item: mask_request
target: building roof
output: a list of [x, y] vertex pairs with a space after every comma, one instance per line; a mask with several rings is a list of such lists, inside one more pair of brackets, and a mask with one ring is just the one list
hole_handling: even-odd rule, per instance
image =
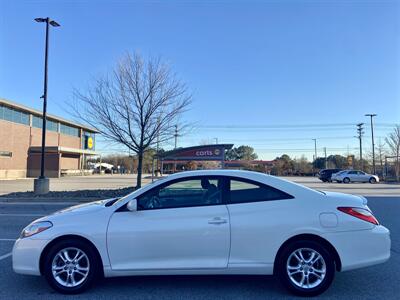
[[[41, 117], [43, 115], [42, 111], [37, 110], [6, 99], [2, 98], [0, 98], [0, 104], [3, 104], [12, 108], [13, 108], [29, 113], [36, 115]], [[64, 118], [56, 116], [51, 114], [47, 114], [47, 119], [60, 122], [63, 123], [73, 126], [81, 128], [87, 131], [95, 133], [99, 133], [99, 131], [89, 126], [84, 125], [79, 123], [64, 119]]]

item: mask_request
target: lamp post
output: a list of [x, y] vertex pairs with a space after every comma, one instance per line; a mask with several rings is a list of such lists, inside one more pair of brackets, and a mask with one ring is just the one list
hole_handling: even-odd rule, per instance
[[36, 18], [35, 21], [41, 23], [46, 23], [45, 53], [45, 59], [44, 82], [44, 90], [42, 98], [43, 98], [43, 109], [42, 132], [41, 160], [41, 169], [39, 178], [35, 179], [34, 184], [34, 194], [45, 194], [49, 192], [49, 179], [45, 177], [44, 171], [45, 155], [45, 148], [46, 126], [47, 100], [47, 90], [48, 68], [48, 56], [49, 34], [49, 25], [56, 27], [60, 26], [56, 21], [52, 20], [48, 17], [46, 18]]
[[373, 122], [373, 117], [378, 115], [376, 114], [365, 114], [365, 116], [369, 116], [370, 118], [371, 129], [372, 143], [372, 148], [373, 164], [373, 174], [376, 174], [375, 156], [374, 149], [374, 139]]

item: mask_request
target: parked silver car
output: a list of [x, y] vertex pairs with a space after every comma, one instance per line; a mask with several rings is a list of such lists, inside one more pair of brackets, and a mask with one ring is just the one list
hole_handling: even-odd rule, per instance
[[354, 182], [368, 182], [372, 184], [375, 183], [379, 182], [379, 177], [375, 175], [366, 173], [362, 171], [356, 170], [347, 170], [332, 174], [332, 178], [331, 176], [332, 181], [347, 183]]

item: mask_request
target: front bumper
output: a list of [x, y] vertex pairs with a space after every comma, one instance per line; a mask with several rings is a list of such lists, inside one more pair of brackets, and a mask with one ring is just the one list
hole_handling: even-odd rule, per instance
[[12, 253], [12, 260], [13, 270], [17, 273], [31, 275], [40, 275], [40, 257], [43, 250], [49, 241], [47, 240], [36, 239], [28, 238], [22, 238], [24, 239], [19, 239], [15, 242]]
[[336, 249], [340, 257], [342, 266], [341, 271], [346, 271], [356, 269], [386, 262], [390, 257], [390, 253], [391, 243], [389, 230], [383, 226], [379, 225], [372, 229], [355, 231], [330, 233], [323, 235]]

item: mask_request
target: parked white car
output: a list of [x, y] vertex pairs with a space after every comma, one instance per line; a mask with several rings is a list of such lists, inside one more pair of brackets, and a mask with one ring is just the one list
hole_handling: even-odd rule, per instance
[[379, 182], [379, 177], [375, 175], [366, 173], [362, 171], [356, 170], [346, 170], [333, 174], [332, 175], [331, 180], [333, 181], [346, 183], [355, 182], [368, 182], [372, 184]]
[[380, 224], [369, 209], [365, 197], [329, 192], [321, 192], [275, 177], [249, 171], [210, 170], [178, 173], [146, 186], [120, 199], [106, 200], [75, 206], [36, 220], [25, 228], [14, 245], [12, 258], [14, 271], [22, 274], [43, 275], [54, 289], [63, 293], [77, 293], [86, 289], [100, 276], [195, 274], [276, 274], [289, 290], [302, 296], [314, 296], [320, 294], [330, 286], [336, 271], [346, 271], [381, 263], [390, 259], [390, 231]]

